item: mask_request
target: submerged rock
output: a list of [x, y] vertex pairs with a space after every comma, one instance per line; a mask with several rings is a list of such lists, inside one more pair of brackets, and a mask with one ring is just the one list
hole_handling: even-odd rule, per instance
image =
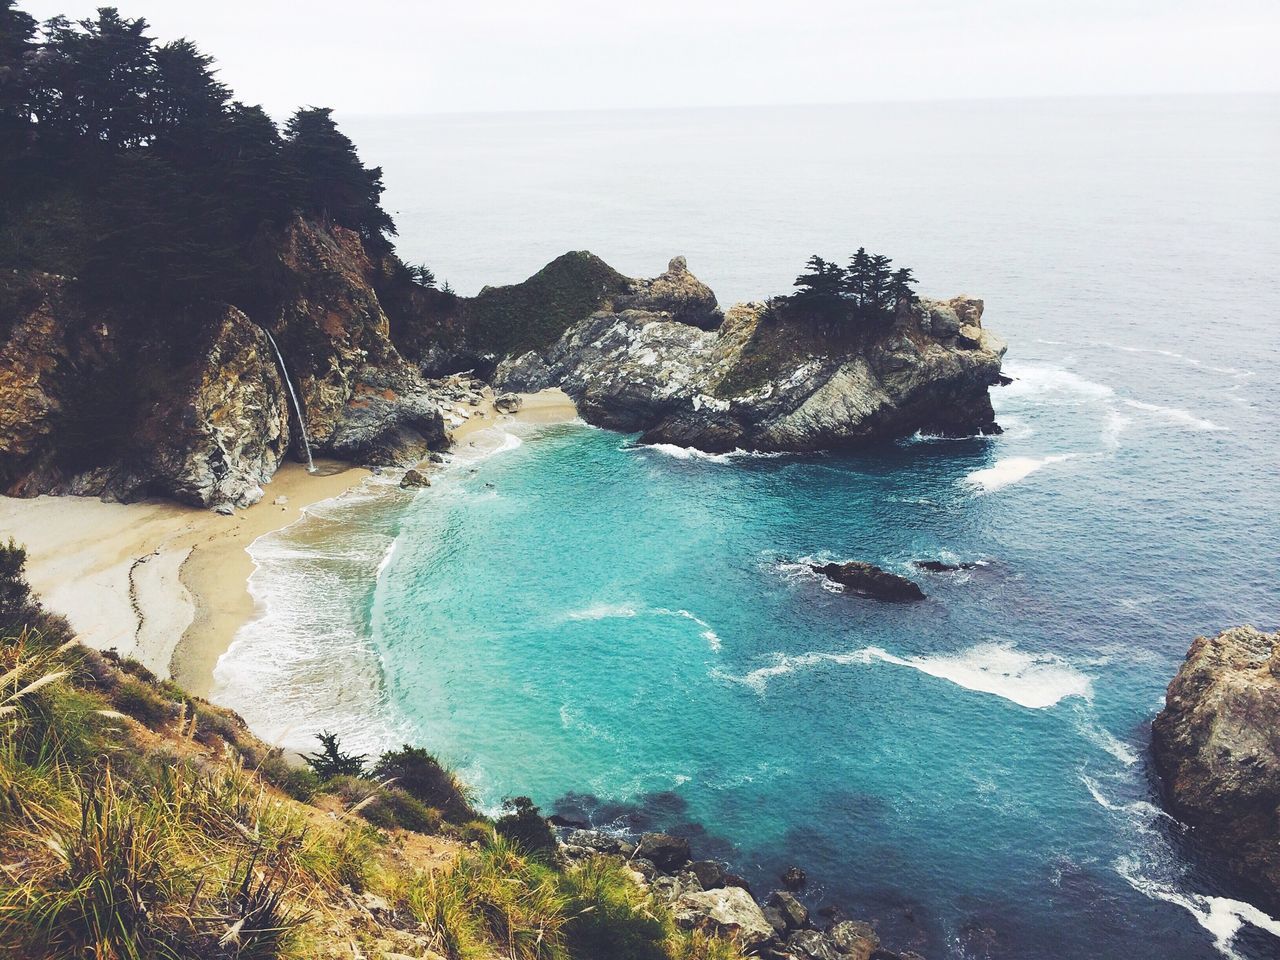
[[431, 487], [431, 481], [429, 477], [416, 468], [412, 468], [406, 471], [399, 484], [400, 487], [405, 489]]
[[845, 563], [830, 563], [823, 565], [810, 565], [812, 570], [841, 585], [846, 589], [875, 599], [893, 602], [907, 602], [925, 599], [925, 594], [913, 580], [889, 572], [869, 563], [857, 561]]
[[912, 565], [917, 568], [932, 573], [951, 572], [974, 569], [982, 565], [976, 562], [966, 562], [952, 563], [936, 560], [913, 560]]
[[1169, 809], [1192, 828], [1207, 850], [1240, 880], [1263, 888], [1273, 907], [1280, 905], [1280, 712], [1280, 633], [1263, 633], [1248, 625], [1195, 639], [1178, 674], [1169, 685], [1165, 705], [1152, 724], [1152, 750]]
[[804, 870], [797, 866], [793, 865], [785, 869], [780, 878], [783, 885], [784, 889], [793, 892], [801, 890], [807, 884], [807, 876]]

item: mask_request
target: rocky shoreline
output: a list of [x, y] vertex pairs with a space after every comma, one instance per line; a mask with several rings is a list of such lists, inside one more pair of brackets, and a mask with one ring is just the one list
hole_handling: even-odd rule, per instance
[[688, 839], [663, 833], [644, 833], [634, 838], [598, 830], [561, 826], [558, 831], [559, 853], [570, 865], [599, 856], [613, 857], [625, 865], [637, 885], [667, 905], [680, 926], [738, 940], [749, 954], [773, 960], [923, 960], [916, 952], [897, 953], [882, 947], [876, 930], [867, 922], [834, 918], [820, 927], [796, 894], [807, 882], [803, 869], [791, 866], [779, 877], [780, 885], [760, 901], [743, 878], [728, 871], [719, 860], [696, 859]]
[[1262, 893], [1271, 909], [1280, 908], [1280, 632], [1266, 634], [1248, 625], [1195, 639], [1178, 674], [1169, 685], [1166, 703], [1152, 724], [1152, 752], [1167, 808], [1189, 827], [1209, 859], [1221, 865], [1236, 880]]

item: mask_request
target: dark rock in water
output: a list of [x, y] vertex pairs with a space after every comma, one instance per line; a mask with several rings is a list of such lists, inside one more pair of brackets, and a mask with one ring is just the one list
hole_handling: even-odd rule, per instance
[[689, 864], [688, 870], [695, 875], [701, 887], [705, 890], [727, 885], [724, 871], [721, 865], [715, 861], [705, 860], [699, 860]]
[[403, 476], [400, 482], [399, 486], [405, 489], [431, 487], [431, 480], [423, 473], [415, 468], [410, 468]]
[[860, 960], [868, 960], [879, 948], [880, 940], [874, 929], [865, 922], [846, 920], [835, 924], [827, 931], [827, 935], [843, 955]]
[[841, 564], [810, 565], [812, 570], [853, 591], [876, 599], [893, 602], [907, 602], [925, 599], [925, 595], [919, 586], [912, 580], [886, 571], [869, 563], [854, 561]]
[[784, 891], [774, 891], [769, 898], [769, 904], [780, 910], [786, 921], [789, 928], [798, 929], [808, 926], [809, 920], [809, 914], [807, 908], [791, 893]]
[[841, 954], [827, 937], [815, 930], [797, 930], [786, 941], [788, 948], [792, 954], [805, 960], [846, 960], [845, 956]]
[[780, 877], [784, 888], [789, 891], [797, 891], [803, 888], [806, 884], [807, 880], [807, 876], [804, 870], [794, 865], [787, 868]]
[[691, 860], [689, 840], [665, 834], [647, 833], [641, 836], [637, 851], [638, 855], [652, 861], [659, 870], [666, 872], [673, 872]]
[[972, 562], [949, 563], [937, 560], [913, 560], [912, 565], [919, 569], [934, 573], [953, 572], [978, 568], [980, 564]]
[[786, 917], [782, 910], [776, 906], [770, 904], [766, 904], [761, 907], [762, 912], [766, 919], [774, 929], [779, 936], [784, 936], [789, 929], [789, 925]]
[[723, 877], [723, 885], [739, 887], [751, 893], [751, 887], [747, 880], [743, 877], [739, 875], [731, 873], [725, 873]]
[[571, 845], [581, 846], [600, 853], [613, 854], [629, 857], [636, 852], [636, 845], [623, 838], [599, 831], [582, 829], [572, 831], [569, 835], [566, 842]]
[[1197, 637], [1167, 692], [1166, 703], [1152, 725], [1152, 751], [1168, 808], [1179, 818], [1194, 828], [1194, 833], [1240, 881], [1261, 887], [1272, 908], [1280, 905], [1280, 717], [1280, 632], [1269, 634], [1246, 626], [1226, 630], [1214, 637]]

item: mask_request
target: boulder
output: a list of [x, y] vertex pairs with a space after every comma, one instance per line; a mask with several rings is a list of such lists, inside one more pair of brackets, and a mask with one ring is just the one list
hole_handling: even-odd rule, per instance
[[1183, 665], [1167, 690], [1166, 703], [1152, 724], [1152, 749], [1166, 804], [1174, 815], [1191, 826], [1207, 851], [1240, 880], [1262, 889], [1272, 908], [1280, 906], [1280, 708], [1280, 633], [1263, 633], [1248, 625], [1194, 640]]
[[637, 846], [624, 838], [600, 831], [587, 829], [577, 829], [570, 832], [567, 839], [569, 844], [585, 847], [600, 853], [630, 857], [636, 852]]
[[827, 936], [841, 954], [854, 960], [869, 960], [880, 945], [880, 940], [871, 924], [859, 921], [844, 920], [833, 925], [827, 930]]
[[807, 876], [804, 870], [797, 866], [793, 865], [785, 869], [781, 876], [781, 881], [784, 889], [793, 892], [801, 890], [807, 884]]
[[784, 936], [789, 928], [786, 916], [777, 906], [766, 904], [761, 906], [762, 913], [779, 936]]
[[932, 573], [953, 572], [978, 568], [980, 564], [973, 562], [950, 563], [938, 560], [913, 560], [912, 565], [917, 568]]
[[494, 409], [502, 413], [514, 413], [520, 409], [523, 402], [521, 397], [514, 393], [506, 393], [497, 397], [493, 402]]
[[658, 870], [668, 873], [674, 872], [690, 861], [690, 846], [687, 839], [659, 833], [646, 833], [641, 836], [636, 852], [638, 856], [652, 862]]
[[709, 860], [692, 861], [688, 866], [688, 871], [695, 875], [702, 889], [711, 889], [727, 885], [725, 872], [720, 864]]
[[807, 909], [792, 893], [785, 891], [774, 891], [769, 897], [769, 904], [781, 912], [789, 928], [794, 929], [799, 929], [809, 926], [809, 914]]
[[886, 571], [867, 562], [853, 561], [844, 563], [830, 563], [822, 565], [810, 564], [812, 570], [843, 586], [846, 590], [879, 600], [894, 602], [909, 602], [925, 599], [925, 594], [915, 582], [907, 578]]
[[832, 942], [823, 934], [815, 930], [806, 929], [796, 931], [789, 936], [786, 942], [788, 950], [794, 955], [805, 960], [845, 960]]
[[750, 894], [738, 887], [730, 887], [695, 892], [680, 897], [674, 906], [673, 913], [677, 924], [685, 929], [700, 929], [713, 934], [734, 937], [749, 949], [775, 937], [775, 930]]
[[431, 487], [431, 479], [425, 474], [416, 468], [412, 468], [406, 471], [399, 484], [400, 487], [405, 489]]
[[708, 330], [715, 329], [723, 319], [715, 295], [710, 288], [691, 273], [683, 255], [670, 260], [666, 272], [652, 279], [632, 280], [632, 293], [614, 298], [615, 309], [627, 309], [664, 314], [674, 321]]

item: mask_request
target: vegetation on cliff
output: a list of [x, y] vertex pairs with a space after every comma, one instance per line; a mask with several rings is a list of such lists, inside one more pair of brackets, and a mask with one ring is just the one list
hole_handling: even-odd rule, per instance
[[156, 44], [145, 20], [124, 18], [111, 6], [100, 9], [96, 17], [74, 22], [59, 16], [39, 25], [10, 0], [0, 0], [0, 224], [0, 263], [76, 277], [99, 299], [180, 306], [208, 298], [252, 308], [266, 282], [251, 248], [264, 231], [300, 214], [356, 231], [373, 254], [385, 253], [395, 225], [379, 203], [383, 188], [380, 169], [363, 167], [350, 140], [338, 130], [327, 108], [300, 108], [281, 131], [261, 107], [239, 103], [218, 79], [213, 60], [187, 39]]
[[846, 268], [816, 255], [810, 257], [803, 272], [795, 279], [796, 292], [789, 296], [776, 297], [769, 301], [770, 315], [776, 319], [815, 319], [838, 328], [883, 326], [892, 320], [900, 304], [918, 299], [912, 289], [916, 281], [910, 268], [893, 269], [891, 259], [886, 256], [869, 253], [860, 246]]
[[[151, 676], [142, 666], [79, 646], [65, 621], [44, 611], [22, 580], [23, 551], [12, 543], [0, 549], [0, 957], [28, 960], [91, 956], [100, 960], [389, 956], [574, 960], [605, 957], [640, 960], [730, 960], [741, 955], [734, 943], [677, 929], [667, 908], [640, 891], [619, 861], [601, 856], [569, 867], [513, 838], [507, 817], [495, 826], [475, 813], [458, 781], [426, 753], [411, 747], [382, 754], [367, 778], [349, 772], [324, 778], [289, 765], [279, 750], [257, 741], [238, 717]], [[542, 821], [535, 811], [517, 802], [520, 825]]]

